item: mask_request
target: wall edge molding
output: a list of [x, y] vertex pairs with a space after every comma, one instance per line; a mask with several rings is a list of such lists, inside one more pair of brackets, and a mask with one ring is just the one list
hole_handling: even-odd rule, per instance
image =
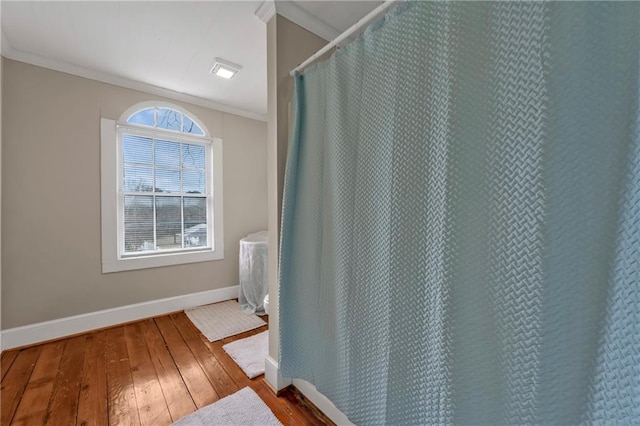
[[116, 325], [182, 310], [197, 306], [233, 299], [238, 295], [239, 285], [222, 288], [134, 304], [63, 318], [2, 330], [1, 350], [11, 349], [56, 339], [97, 329]]
[[343, 412], [338, 409], [328, 398], [318, 391], [314, 385], [304, 380], [295, 378], [292, 382], [294, 386], [319, 409], [324, 414], [332, 420], [337, 425], [345, 426], [346, 425], [354, 425]]
[[276, 15], [276, 6], [274, 0], [266, 0], [261, 3], [254, 13], [263, 23], [267, 24], [272, 17]]
[[314, 385], [304, 380], [295, 378], [286, 378], [281, 375], [278, 362], [270, 356], [265, 357], [265, 379], [274, 392], [277, 393], [281, 390], [292, 384], [324, 414], [332, 420], [336, 425], [354, 425], [328, 398], [318, 391]]
[[265, 357], [265, 379], [272, 388], [276, 393], [283, 389], [292, 384], [291, 378], [284, 378], [281, 374], [277, 361], [270, 356]]
[[6, 39], [3, 34], [2, 54], [5, 58], [76, 76], [141, 92], [184, 102], [221, 112], [261, 121], [266, 121], [266, 114], [260, 114], [209, 100], [192, 95], [171, 90], [123, 77], [112, 75], [88, 68], [69, 64], [41, 56], [28, 53], [13, 48], [8, 41], [4, 43]]
[[343, 32], [328, 24], [292, 2], [280, 1], [275, 3], [275, 9], [276, 13], [304, 28], [314, 34], [330, 42]]
[[1, 36], [0, 45], [0, 51], [2, 55], [5, 55], [5, 52], [14, 50], [5, 34], [3, 29], [0, 28], [0, 38]]

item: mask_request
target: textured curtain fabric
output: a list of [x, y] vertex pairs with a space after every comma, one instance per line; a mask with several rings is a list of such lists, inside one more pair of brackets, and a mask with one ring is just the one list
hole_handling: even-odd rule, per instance
[[356, 424], [422, 425], [441, 424], [638, 424], [640, 411], [640, 3], [417, 2], [402, 4], [333, 57], [297, 76], [292, 129], [285, 184], [280, 267], [280, 363], [284, 376], [303, 378], [312, 383]]

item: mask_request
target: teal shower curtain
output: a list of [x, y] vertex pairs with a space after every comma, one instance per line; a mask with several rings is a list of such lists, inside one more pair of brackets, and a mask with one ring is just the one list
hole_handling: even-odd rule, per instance
[[280, 269], [280, 364], [283, 375], [309, 380], [356, 424], [420, 425], [443, 424], [639, 424], [640, 414], [640, 3], [447, 2], [406, 2], [370, 27], [352, 44], [297, 77], [284, 193]]

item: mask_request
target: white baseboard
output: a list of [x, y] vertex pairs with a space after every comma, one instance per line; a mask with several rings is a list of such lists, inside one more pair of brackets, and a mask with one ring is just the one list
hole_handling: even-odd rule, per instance
[[9, 349], [46, 341], [110, 326], [160, 315], [193, 307], [232, 299], [238, 296], [239, 285], [228, 287], [140, 303], [89, 313], [3, 330], [1, 334], [1, 350]]
[[317, 390], [315, 386], [305, 380], [285, 378], [281, 375], [278, 364], [270, 355], [265, 360], [265, 378], [268, 384], [277, 392], [292, 384], [321, 411], [334, 422], [337, 426], [350, 425], [354, 425], [329, 399]]
[[278, 366], [278, 362], [274, 360], [271, 356], [267, 356], [265, 360], [265, 378], [268, 384], [277, 392], [283, 389], [292, 384], [291, 379], [282, 377]]
[[293, 385], [321, 411], [334, 422], [337, 426], [350, 425], [355, 425], [347, 417], [344, 413], [339, 410], [328, 398], [318, 391], [314, 385], [302, 379], [293, 379]]

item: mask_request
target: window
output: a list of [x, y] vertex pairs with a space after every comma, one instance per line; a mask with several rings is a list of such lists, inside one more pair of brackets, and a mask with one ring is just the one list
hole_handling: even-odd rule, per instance
[[165, 103], [156, 102], [139, 104], [126, 111], [118, 122], [102, 118], [101, 140], [102, 186], [102, 223], [103, 273], [220, 259], [223, 259], [222, 216], [222, 152], [220, 139], [210, 137], [208, 132], [198, 119], [180, 107]]

